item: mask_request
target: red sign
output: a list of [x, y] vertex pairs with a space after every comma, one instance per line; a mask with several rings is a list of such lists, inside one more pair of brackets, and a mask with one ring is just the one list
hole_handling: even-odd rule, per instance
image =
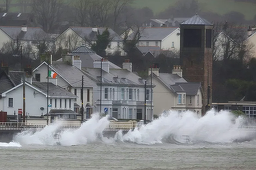
[[18, 109], [18, 114], [22, 114], [22, 109]]

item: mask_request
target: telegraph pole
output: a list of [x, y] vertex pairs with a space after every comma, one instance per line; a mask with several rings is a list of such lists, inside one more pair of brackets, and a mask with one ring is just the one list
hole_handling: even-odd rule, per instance
[[81, 102], [82, 100], [81, 109], [81, 125], [83, 123], [84, 119], [84, 115], [83, 102], [83, 85], [84, 87], [83, 83], [84, 81], [84, 77], [82, 74], [82, 83], [81, 96]]
[[102, 77], [102, 67], [103, 57], [101, 60], [101, 74], [100, 79], [101, 77], [100, 86], [100, 111], [99, 111], [101, 115], [101, 111], [102, 99], [102, 80], [103, 82]]
[[22, 52], [23, 54], [22, 49], [22, 45], [21, 48], [21, 69], [23, 76], [23, 122], [25, 125], [25, 110], [26, 112], [25, 107], [25, 72], [23, 68], [23, 56]]
[[147, 81], [145, 79], [145, 87], [144, 85], [145, 93], [145, 98], [144, 101], [145, 99], [144, 103], [145, 101], [144, 106], [144, 124], [146, 124], [146, 83]]
[[49, 96], [48, 98], [49, 88], [49, 63], [50, 63], [48, 60], [47, 67], [47, 112], [46, 110], [47, 118], [47, 124], [48, 126], [49, 122], [48, 109], [49, 105], [48, 102]]

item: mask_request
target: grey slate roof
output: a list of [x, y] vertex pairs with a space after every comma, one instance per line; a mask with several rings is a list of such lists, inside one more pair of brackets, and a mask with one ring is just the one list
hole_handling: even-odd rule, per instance
[[164, 73], [159, 73], [159, 80], [160, 80], [169, 86], [170, 85], [174, 85], [175, 83], [188, 82], [183, 78], [181, 77], [176, 74]]
[[[144, 85], [144, 83], [142, 79], [136, 74], [129, 71], [125, 69], [115, 69], [111, 68], [113, 69], [109, 69], [109, 73], [105, 72], [104, 70], [102, 73], [103, 81], [102, 83], [104, 84], [126, 86]], [[98, 80], [97, 81], [99, 84], [100, 82], [101, 69], [97, 68], [83, 68], [83, 70], [87, 72], [93, 77]]]
[[[97, 32], [92, 31], [92, 27], [70, 27], [70, 29], [72, 29], [77, 34], [81, 37], [83, 38], [85, 37], [89, 40], [91, 40], [96, 41], [97, 39], [96, 34], [97, 36]], [[110, 32], [110, 37], [112, 40], [113, 41], [122, 41], [122, 38], [115, 32], [110, 28], [108, 28], [109, 34]], [[102, 34], [103, 30], [104, 32], [106, 28], [100, 27], [101, 28], [97, 28], [100, 34]]]
[[73, 87], [81, 87], [82, 85], [82, 76], [84, 76], [84, 86], [88, 87], [92, 87], [96, 85], [94, 80], [91, 77], [87, 76], [80, 70], [76, 67], [65, 63], [61, 61], [57, 61], [53, 62], [52, 66], [58, 75], [62, 77], [65, 80]]
[[[79, 47], [70, 53], [72, 55], [79, 56], [81, 61], [82, 61], [81, 67], [92, 68], [93, 68], [93, 62], [95, 61], [99, 61], [103, 58], [101, 56], [97, 55], [94, 51], [87, 47], [83, 45], [80, 47]], [[110, 62], [110, 68], [121, 68], [116, 65]]]
[[181, 23], [181, 25], [214, 25], [205, 19], [203, 18], [202, 18], [198, 15], [194, 15], [194, 16], [187, 20]]
[[137, 46], [137, 47], [142, 54], [145, 54], [149, 52], [156, 56], [159, 54], [160, 54], [160, 52], [161, 48], [158, 46]]
[[1, 94], [6, 91], [14, 87], [15, 86], [13, 82], [9, 76], [7, 75], [5, 71], [3, 71], [0, 67], [0, 94]]
[[189, 82], [185, 83], [176, 83], [175, 85], [171, 85], [171, 87], [174, 91], [175, 92], [186, 92], [186, 95], [196, 95], [198, 91], [201, 87], [201, 85], [198, 81], [198, 83], [192, 82]]
[[22, 27], [20, 26], [0, 26], [0, 29], [4, 32], [10, 37], [13, 39], [17, 39], [17, 35], [20, 40], [29, 41], [38, 40], [38, 37], [47, 37], [47, 35], [41, 28], [37, 27], [27, 27], [27, 31], [26, 32], [22, 31], [21, 30]]
[[[145, 27], [147, 28], [142, 28], [141, 32], [141, 36], [140, 40], [145, 41], [160, 41], [162, 40], [169, 35], [175, 30], [179, 27]], [[133, 33], [127, 38], [132, 39], [134, 37], [134, 33]]]
[[0, 25], [3, 26], [20, 26], [25, 24], [29, 24], [28, 22], [30, 21], [31, 15], [32, 14], [26, 13], [15, 13], [9, 12], [7, 13], [0, 13]]
[[[70, 92], [69, 92], [66, 90], [62, 88], [51, 83], [49, 83], [49, 87], [48, 92], [49, 97], [56, 98], [75, 98], [78, 96], [76, 96]], [[32, 86], [33, 86], [41, 91], [46, 94], [47, 94], [47, 82], [40, 82], [34, 81], [36, 82], [33, 82]]]
[[18, 71], [9, 71], [9, 75], [12, 80], [13, 81], [15, 86], [21, 83], [22, 78], [23, 74], [22, 72]]

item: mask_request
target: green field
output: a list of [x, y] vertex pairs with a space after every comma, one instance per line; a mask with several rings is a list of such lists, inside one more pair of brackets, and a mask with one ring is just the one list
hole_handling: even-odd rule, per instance
[[[200, 5], [200, 9], [203, 11], [213, 12], [222, 15], [228, 13], [232, 11], [236, 11], [239, 12], [244, 15], [246, 20], [251, 20], [255, 17], [256, 13], [256, 3], [240, 2], [236, 2], [233, 0], [198, 0], [198, 1]], [[167, 9], [170, 5], [174, 5], [178, 0], [134, 0], [132, 6], [135, 7], [140, 8], [147, 7], [153, 10], [154, 13], [157, 14]]]
[[[235, 0], [196, 0], [198, 1], [200, 5], [200, 9], [204, 12], [205, 11], [217, 13], [217, 14], [222, 15], [228, 13], [232, 11], [236, 11], [239, 12], [244, 15], [246, 20], [251, 20], [255, 17], [256, 13], [256, 3], [240, 2], [235, 2]], [[140, 8], [146, 7], [151, 8], [155, 15], [165, 10], [170, 6], [173, 6], [179, 0], [133, 0], [132, 4], [131, 4], [133, 7]], [[22, 4], [22, 2], [30, 1], [28, 0], [9, 0], [11, 4], [18, 4], [16, 3]], [[19, 11], [19, 7], [15, 6], [17, 7], [12, 7], [11, 11], [15, 11], [17, 12]], [[73, 0], [62, 0], [71, 3], [75, 1]], [[5, 4], [5, 0], [0, 0], [0, 4]]]

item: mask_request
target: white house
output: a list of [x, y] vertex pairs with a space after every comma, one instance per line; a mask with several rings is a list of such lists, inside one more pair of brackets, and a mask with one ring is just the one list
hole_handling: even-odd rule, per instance
[[200, 116], [202, 115], [202, 96], [201, 87], [200, 83], [191, 83], [186, 81], [182, 76], [182, 71], [180, 66], [174, 66], [173, 73], [159, 73], [159, 67], [149, 69], [149, 76], [148, 80], [151, 84], [151, 78], [152, 80], [152, 84], [156, 86], [153, 91], [154, 114], [159, 115], [171, 109], [176, 110], [180, 112], [188, 110], [194, 111], [196, 113]]
[[[22, 51], [23, 55], [27, 55], [32, 58], [36, 58], [38, 50], [37, 46], [40, 42], [44, 41], [45, 42], [51, 43], [49, 36], [49, 35], [44, 32], [41, 28], [37, 27], [17, 26], [0, 26], [0, 51], [5, 52], [13, 50], [18, 49], [17, 46], [22, 47]], [[18, 53], [17, 51], [14, 52]], [[19, 50], [21, 50], [20, 47]]]
[[[146, 89], [145, 86], [145, 80], [144, 80], [136, 74], [132, 72], [132, 65], [129, 61], [123, 62], [123, 68], [114, 68], [110, 67], [110, 62], [106, 60], [101, 61], [94, 61], [94, 68], [83, 68], [83, 70], [92, 76], [96, 80], [97, 86], [94, 91], [94, 101], [97, 108], [101, 113], [110, 114], [110, 116], [119, 119], [134, 119], [143, 120], [146, 118], [147, 121], [151, 121], [153, 117], [152, 113], [154, 105], [151, 101], [151, 88], [150, 84], [146, 84]], [[146, 99], [144, 98], [146, 94]]]
[[248, 48], [251, 48], [252, 53], [253, 57], [255, 57], [256, 59], [256, 25], [255, 27], [251, 27], [248, 31], [248, 39], [247, 37], [246, 41], [250, 47]]
[[106, 54], [109, 55], [115, 54], [116, 52], [121, 53], [119, 54], [123, 56], [126, 54], [123, 50], [123, 45], [122, 38], [115, 32], [110, 28], [104, 28], [80, 27], [70, 27], [59, 35], [60, 36], [56, 37], [55, 44], [56, 42], [56, 48], [68, 49], [70, 52], [74, 50], [84, 44], [88, 47], [92, 46], [91, 45], [96, 43], [97, 37], [98, 34], [102, 34], [106, 29], [108, 30], [110, 34], [110, 38], [111, 42], [109, 44], [106, 49]]
[[[27, 82], [25, 82], [25, 111], [26, 117], [39, 117], [47, 114], [47, 83], [33, 82], [35, 83], [31, 84]], [[74, 104], [76, 97], [76, 96], [69, 92], [51, 83], [49, 83], [48, 88], [49, 86], [48, 93], [48, 100], [49, 98], [48, 104], [50, 104], [53, 106], [50, 106], [58, 109], [73, 110], [74, 110]], [[7, 112], [7, 115], [17, 115], [19, 109], [23, 110], [23, 83], [20, 83], [20, 84], [12, 88], [7, 91], [2, 93], [2, 97], [1, 102], [3, 107], [2, 108], [3, 111]], [[50, 109], [49, 107], [48, 111], [49, 113]]]

